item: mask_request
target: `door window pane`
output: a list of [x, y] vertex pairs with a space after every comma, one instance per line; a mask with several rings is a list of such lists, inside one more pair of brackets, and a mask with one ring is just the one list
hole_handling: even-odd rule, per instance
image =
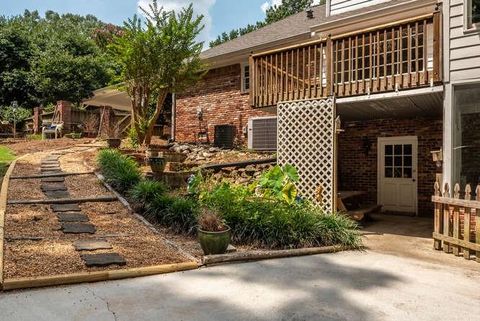
[[391, 145], [386, 145], [385, 148], [385, 155], [393, 155], [393, 146]]
[[400, 167], [395, 167], [394, 170], [394, 177], [397, 178], [401, 178], [402, 176], [402, 168]]
[[403, 165], [406, 166], [412, 166], [412, 156], [404, 156], [403, 161]]
[[398, 167], [401, 167], [402, 165], [402, 156], [395, 156], [395, 163], [394, 165]]
[[408, 144], [404, 145], [404, 155], [412, 155], [412, 146], [411, 144]]
[[385, 170], [385, 177], [388, 178], [392, 178], [393, 176], [393, 168], [391, 167], [386, 167]]
[[394, 154], [397, 155], [402, 155], [402, 150], [403, 145], [395, 145], [394, 148]]
[[412, 168], [410, 167], [404, 167], [404, 173], [403, 178], [412, 178]]
[[385, 156], [385, 166], [393, 166], [393, 157], [391, 156]]

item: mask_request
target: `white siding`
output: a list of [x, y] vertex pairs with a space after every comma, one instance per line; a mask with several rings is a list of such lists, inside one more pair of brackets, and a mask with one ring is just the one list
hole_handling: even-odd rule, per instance
[[389, 0], [330, 0], [330, 15], [333, 15], [354, 10], [372, 5], [375, 5], [381, 3], [391, 1]]
[[464, 80], [480, 78], [480, 32], [473, 33], [465, 32], [464, 9], [464, 0], [450, 0], [449, 17], [446, 15], [449, 25], [449, 51], [450, 61], [445, 61], [449, 64], [450, 76], [450, 81], [454, 82]]

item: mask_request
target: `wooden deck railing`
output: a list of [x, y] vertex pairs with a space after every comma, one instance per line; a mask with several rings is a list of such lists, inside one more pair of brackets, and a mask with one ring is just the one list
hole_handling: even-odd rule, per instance
[[321, 98], [331, 95], [339, 97], [389, 91], [427, 86], [441, 81], [440, 20], [440, 12], [414, 19], [374, 28], [360, 32], [330, 37], [326, 39], [254, 55], [250, 57], [251, 93], [251, 104], [256, 107], [274, 106], [281, 101]]
[[472, 255], [475, 255], [476, 261], [480, 263], [480, 184], [475, 191], [475, 196], [473, 196], [471, 186], [467, 185], [462, 193], [460, 185], [456, 183], [453, 193], [451, 197], [448, 183], [441, 192], [438, 182], [435, 185], [435, 195], [431, 198], [435, 205], [434, 216], [434, 230], [433, 234], [434, 242], [434, 248], [437, 250], [442, 250], [446, 253], [452, 253], [457, 256], [462, 256], [466, 259], [470, 259]]

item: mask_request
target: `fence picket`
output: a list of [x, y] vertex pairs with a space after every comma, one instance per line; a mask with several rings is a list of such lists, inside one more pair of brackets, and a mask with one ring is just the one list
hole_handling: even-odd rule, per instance
[[[471, 211], [468, 210], [470, 209], [462, 208], [463, 216], [464, 227], [463, 232], [463, 237], [464, 241], [469, 242], [470, 242], [471, 216]], [[471, 187], [468, 183], [465, 188], [465, 200], [471, 200]], [[463, 254], [465, 259], [469, 260], [471, 254], [469, 249], [468, 248], [464, 248], [463, 250]]]

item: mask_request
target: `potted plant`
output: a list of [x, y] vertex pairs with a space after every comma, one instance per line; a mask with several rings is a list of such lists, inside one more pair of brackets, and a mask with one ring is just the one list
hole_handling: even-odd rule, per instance
[[148, 162], [153, 173], [163, 173], [166, 165], [166, 161], [164, 157], [161, 157], [158, 156], [154, 157], [150, 157], [148, 158]]
[[214, 211], [210, 209], [204, 209], [201, 214], [198, 221], [198, 238], [202, 249], [205, 255], [216, 254], [222, 254], [226, 252], [231, 239], [231, 229], [221, 218], [217, 211]]
[[109, 127], [108, 132], [107, 144], [109, 148], [119, 148], [121, 144], [120, 132], [118, 124]]

